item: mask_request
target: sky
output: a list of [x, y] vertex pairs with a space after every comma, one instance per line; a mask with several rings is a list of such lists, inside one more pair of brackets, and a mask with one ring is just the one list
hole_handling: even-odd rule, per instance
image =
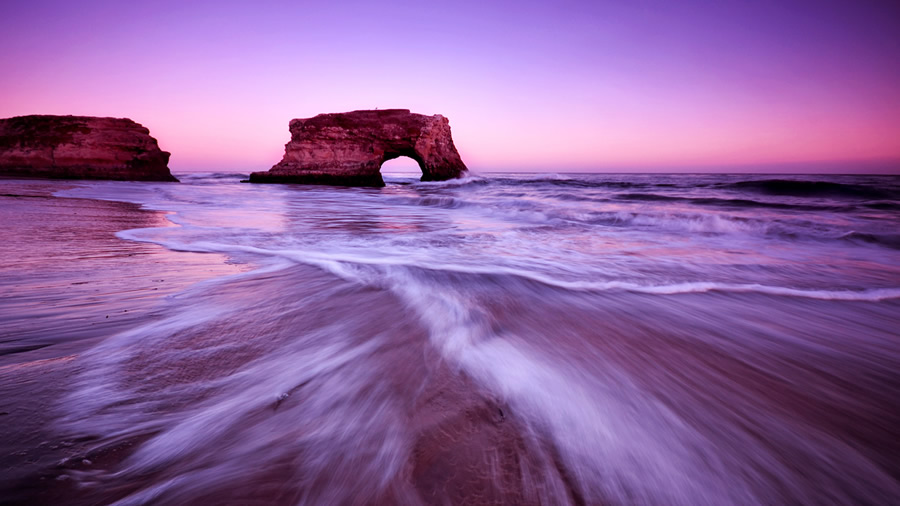
[[456, 146], [469, 167], [476, 171], [637, 171], [900, 172], [900, 2], [727, 0], [537, 1], [258, 1], [250, 2], [11, 0], [0, 4], [0, 118], [37, 113], [128, 117], [148, 127], [163, 149], [171, 152], [172, 171], [263, 171], [281, 159], [290, 119], [359, 109], [398, 108], [449, 117]]

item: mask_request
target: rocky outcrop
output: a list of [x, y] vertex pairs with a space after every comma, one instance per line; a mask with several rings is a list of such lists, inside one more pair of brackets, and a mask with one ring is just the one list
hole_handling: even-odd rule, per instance
[[448, 119], [440, 115], [429, 116], [413, 113], [404, 109], [366, 110], [343, 113], [323, 114], [307, 119], [295, 119], [290, 122], [291, 141], [285, 145], [285, 154], [282, 160], [268, 171], [251, 173], [250, 182], [263, 183], [303, 183], [354, 186], [384, 186], [380, 168], [385, 161], [406, 155], [419, 163], [422, 173], [422, 181], [446, 180], [462, 176], [467, 170], [453, 143]]
[[74, 116], [34, 115], [0, 119], [0, 176], [155, 181], [177, 181], [167, 167], [170, 153], [161, 150], [147, 128], [129, 119]]

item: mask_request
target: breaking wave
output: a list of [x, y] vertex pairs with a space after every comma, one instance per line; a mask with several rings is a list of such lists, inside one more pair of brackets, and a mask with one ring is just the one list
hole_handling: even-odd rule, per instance
[[[841, 178], [813, 181], [706, 175], [483, 175], [447, 182], [424, 183], [396, 177], [381, 189], [241, 185], [237, 175], [182, 175], [183, 185], [94, 183], [63, 192], [65, 196], [127, 200], [167, 212], [175, 227], [122, 230], [117, 236], [186, 252], [220, 254], [255, 268], [243, 274], [205, 282], [166, 299], [166, 306], [149, 323], [109, 338], [86, 355], [64, 404], [60, 429], [97, 446], [64, 472], [102, 503], [290, 502], [296, 504], [420, 504], [472, 502], [526, 504], [745, 504], [892, 503], [899, 496], [900, 350], [896, 337], [900, 268], [896, 245], [893, 179]], [[876, 208], [859, 204], [877, 194]], [[802, 201], [812, 194], [834, 202]]]
[[777, 179], [764, 179], [762, 180], [753, 180], [722, 184], [722, 188], [756, 192], [764, 194], [782, 196], [811, 197], [860, 198], [867, 199], [895, 199], [900, 198], [900, 191], [878, 188], [868, 185], [852, 184], [829, 181], [821, 181]]

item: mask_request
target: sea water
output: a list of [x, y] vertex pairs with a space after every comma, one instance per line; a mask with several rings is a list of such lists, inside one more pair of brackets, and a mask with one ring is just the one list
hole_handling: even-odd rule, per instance
[[126, 201], [169, 213], [175, 227], [122, 230], [118, 237], [196, 254], [217, 253], [249, 268], [241, 274], [202, 282], [164, 300], [165, 316], [110, 337], [78, 358], [83, 364], [60, 408], [57, 430], [108, 447], [131, 440], [134, 448], [120, 461], [71, 472], [81, 487], [117, 491], [122, 504], [183, 503], [202, 500], [312, 504], [416, 503], [675, 504], [884, 504], [900, 502], [900, 178], [888, 176], [489, 174], [430, 184], [401, 176], [387, 177], [385, 188], [242, 184], [236, 174], [183, 174], [181, 184], [95, 182], [59, 192], [58, 196]]

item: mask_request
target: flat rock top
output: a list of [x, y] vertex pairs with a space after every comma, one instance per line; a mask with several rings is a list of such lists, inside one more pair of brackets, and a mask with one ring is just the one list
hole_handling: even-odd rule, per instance
[[0, 148], [20, 145], [24, 142], [39, 145], [59, 144], [73, 142], [76, 134], [88, 134], [97, 129], [130, 130], [146, 135], [150, 134], [148, 129], [130, 119], [124, 118], [72, 116], [32, 115], [0, 119]]
[[330, 113], [322, 114], [309, 118], [300, 118], [291, 120], [289, 125], [292, 130], [296, 128], [310, 129], [331, 127], [347, 129], [380, 129], [386, 125], [405, 124], [418, 126], [433, 121], [441, 121], [445, 118], [440, 115], [431, 116], [413, 113], [406, 109], [385, 109], [383, 110], [362, 110], [340, 113]]
[[37, 115], [0, 119], [0, 175], [18, 177], [175, 181], [167, 166], [170, 154], [161, 150], [147, 128], [130, 119], [105, 117]]

